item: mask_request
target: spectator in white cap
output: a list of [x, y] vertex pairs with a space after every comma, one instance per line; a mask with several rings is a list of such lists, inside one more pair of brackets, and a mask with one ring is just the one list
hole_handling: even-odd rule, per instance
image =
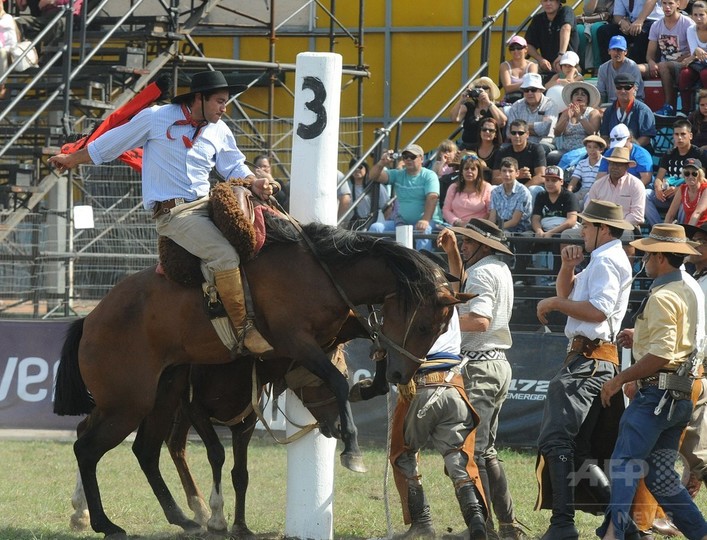
[[637, 81], [636, 97], [642, 101], [645, 99], [645, 93], [644, 84], [638, 64], [633, 60], [627, 57], [627, 53], [628, 47], [626, 37], [619, 35], [611, 37], [608, 47], [609, 60], [600, 65], [597, 76], [597, 87], [601, 96], [601, 103], [611, 103], [615, 101], [617, 97], [614, 82], [615, 77], [620, 73], [628, 75], [632, 80]]
[[576, 29], [576, 21], [572, 7], [563, 5], [565, 0], [541, 0], [542, 11], [532, 18], [525, 35], [528, 45], [528, 54], [538, 62], [540, 74], [548, 74], [548, 79], [552, 73], [560, 72], [559, 60], [568, 50], [577, 51], [579, 46], [579, 40]]
[[[633, 135], [625, 124], [617, 124], [611, 131], [608, 138], [608, 150], [603, 154], [608, 155], [612, 148], [621, 147], [629, 148], [629, 157], [636, 164], [629, 168], [629, 173], [639, 178], [645, 186], [648, 186], [652, 180], [653, 168], [653, 159], [650, 153], [644, 148], [634, 143]], [[598, 175], [601, 176], [608, 173], [608, 162], [603, 159], [599, 166]], [[607, 141], [607, 137], [603, 138]]]
[[579, 67], [580, 59], [577, 53], [568, 50], [559, 60], [560, 71], [554, 75], [552, 77], [545, 85], [547, 89], [557, 85], [566, 85], [573, 82], [582, 81], [583, 77]]
[[[394, 231], [397, 225], [413, 225], [415, 232], [430, 235], [437, 224], [442, 224], [442, 217], [438, 202], [440, 190], [439, 179], [433, 171], [422, 166], [424, 151], [418, 144], [410, 144], [401, 153], [404, 168], [398, 169], [394, 168], [395, 160], [392, 151], [384, 151], [381, 158], [372, 168], [370, 175], [371, 180], [393, 186], [397, 200], [397, 213], [383, 223], [378, 222], [371, 225], [369, 231], [374, 232], [383, 232]], [[421, 239], [416, 241], [416, 249], [432, 249], [432, 243], [430, 239]]]
[[[507, 115], [508, 119], [508, 127], [515, 120], [519, 119], [526, 121], [529, 127], [529, 141], [541, 144], [546, 154], [554, 149], [554, 130], [558, 115], [558, 106], [543, 94], [544, 88], [541, 76], [536, 73], [527, 73], [523, 77], [520, 87], [523, 93], [523, 99], [515, 102], [510, 108]], [[506, 136], [510, 135], [507, 127]]]
[[499, 68], [499, 80], [505, 93], [504, 97], [505, 103], [512, 103], [519, 100], [523, 97], [521, 89], [522, 78], [527, 73], [537, 73], [538, 67], [537, 63], [527, 60], [527, 41], [522, 37], [515, 34], [508, 42], [508, 47], [510, 55], [510, 60], [504, 61]]
[[653, 189], [647, 189], [646, 212], [646, 222], [652, 226], [663, 221], [661, 214], [669, 208], [677, 189], [683, 184], [682, 170], [688, 160], [697, 160], [702, 164], [707, 163], [707, 153], [692, 143], [692, 127], [689, 121], [685, 119], [679, 119], [673, 123], [673, 139], [674, 145], [671, 151], [661, 157], [658, 170], [653, 185]]
[[600, 134], [606, 138], [615, 125], [622, 123], [626, 125], [634, 136], [637, 143], [646, 148], [651, 148], [651, 140], [656, 134], [655, 117], [649, 106], [636, 98], [637, 86], [637, 79], [625, 73], [619, 73], [614, 80], [614, 86], [617, 98], [604, 112], [600, 129]]

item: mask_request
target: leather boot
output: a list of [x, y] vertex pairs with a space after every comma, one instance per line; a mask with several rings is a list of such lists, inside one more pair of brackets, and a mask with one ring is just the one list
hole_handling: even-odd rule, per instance
[[477, 494], [476, 486], [472, 483], [467, 483], [456, 489], [456, 495], [465, 522], [468, 528], [470, 540], [487, 540], [486, 526], [483, 508], [480, 494]]
[[505, 473], [501, 463], [496, 457], [485, 459], [485, 465], [488, 478], [489, 490], [487, 494], [499, 523], [510, 523], [514, 522], [515, 518], [512, 499], [511, 498]]
[[563, 453], [559, 452], [544, 456], [549, 473], [552, 489], [552, 516], [550, 522], [550, 526], [547, 531], [540, 540], [578, 540], [579, 536], [578, 531], [574, 523], [574, 486], [569, 484], [574, 473], [574, 456], [569, 450]]
[[214, 273], [215, 283], [222, 303], [230, 319], [239, 341], [245, 330], [244, 345], [251, 353], [258, 354], [272, 350], [272, 346], [260, 334], [253, 324], [247, 324], [244, 292], [239, 268]]
[[588, 488], [592, 496], [601, 507], [603, 512], [610, 502], [611, 490], [610, 483], [603, 470], [597, 465], [592, 463], [592, 464], [587, 465], [587, 478]]
[[408, 498], [407, 502], [408, 508], [412, 522], [408, 531], [399, 537], [407, 539], [435, 539], [435, 532], [433, 528], [432, 523], [430, 508], [421, 485], [408, 486]]

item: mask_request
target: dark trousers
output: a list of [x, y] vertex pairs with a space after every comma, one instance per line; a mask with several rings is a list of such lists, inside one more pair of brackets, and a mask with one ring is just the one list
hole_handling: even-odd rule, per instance
[[648, 42], [648, 36], [650, 28], [654, 21], [648, 19], [643, 25], [642, 32], [636, 36], [632, 36], [623, 34], [617, 24], [611, 23], [601, 26], [597, 31], [597, 38], [602, 64], [610, 59], [608, 50], [610, 38], [616, 35], [623, 35], [626, 39], [629, 46], [628, 57], [633, 60], [638, 64], [643, 64], [647, 62], [646, 57]]

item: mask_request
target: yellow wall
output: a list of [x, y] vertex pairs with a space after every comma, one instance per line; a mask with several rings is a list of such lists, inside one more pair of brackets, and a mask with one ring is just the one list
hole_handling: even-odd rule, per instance
[[[372, 74], [363, 85], [364, 120], [364, 146], [372, 143], [375, 129], [385, 125], [398, 116], [456, 55], [464, 45], [464, 29], [472, 36], [481, 24], [482, 0], [389, 0], [385, 2], [368, 0], [365, 7], [364, 62]], [[422, 101], [413, 108], [403, 126], [399, 143], [404, 144], [442, 107], [480, 65], [481, 50], [480, 41], [470, 49], [465, 72], [461, 60], [442, 78]], [[237, 36], [231, 49], [219, 42], [218, 48], [222, 50], [239, 50], [241, 60], [269, 60], [269, 39], [265, 36]], [[275, 48], [275, 55], [278, 62], [294, 63], [299, 52], [310, 50], [311, 40], [307, 37], [291, 37], [284, 31], [279, 33]], [[457, 127], [450, 122], [447, 109], [441, 118], [420, 141], [426, 150], [432, 149]], [[355, 35], [358, 27], [358, 1], [336, 2], [336, 17]], [[489, 75], [497, 80], [501, 41], [500, 31], [502, 22], [500, 17], [496, 22], [489, 59]], [[336, 52], [342, 55], [344, 65], [357, 65], [357, 48], [348, 37], [337, 37]], [[538, 4], [517, 0], [509, 12], [509, 28], [514, 29]], [[341, 116], [355, 116], [357, 112], [357, 88], [355, 84], [347, 87], [342, 94]], [[292, 117], [293, 98], [280, 88], [275, 97], [275, 115]], [[267, 109], [267, 88], [253, 88], [242, 99], [263, 109]], [[327, 35], [320, 35], [311, 50], [329, 51], [329, 40]], [[326, 33], [329, 27], [329, 18], [319, 9], [317, 21], [320, 31]], [[386, 81], [386, 35], [390, 40], [390, 77]], [[489, 0], [489, 10], [492, 14], [504, 3], [499, 0]], [[293, 91], [294, 74], [288, 72], [285, 84]], [[386, 27], [386, 6], [390, 2], [391, 25]], [[468, 21], [463, 21], [465, 3], [469, 14]], [[345, 84], [351, 77], [344, 77]], [[390, 98], [386, 104], [386, 92]], [[209, 42], [207, 51], [212, 48]]]

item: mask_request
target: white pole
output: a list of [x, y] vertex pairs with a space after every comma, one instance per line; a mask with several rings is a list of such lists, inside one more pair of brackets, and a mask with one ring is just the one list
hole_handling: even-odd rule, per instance
[[[306, 52], [298, 54], [296, 62], [294, 133], [291, 174], [290, 211], [295, 218], [304, 223], [315, 221], [326, 224], [336, 225], [337, 200], [336, 196], [339, 118], [342, 65], [342, 58], [339, 54]], [[336, 446], [336, 440], [324, 437], [317, 429], [288, 446], [287, 457], [288, 468], [285, 535], [289, 538], [322, 540], [333, 538], [333, 476]], [[286, 401], [287, 417], [297, 424], [313, 423], [313, 417], [293, 393], [288, 390]], [[288, 422], [286, 431], [289, 436], [299, 430]]]

